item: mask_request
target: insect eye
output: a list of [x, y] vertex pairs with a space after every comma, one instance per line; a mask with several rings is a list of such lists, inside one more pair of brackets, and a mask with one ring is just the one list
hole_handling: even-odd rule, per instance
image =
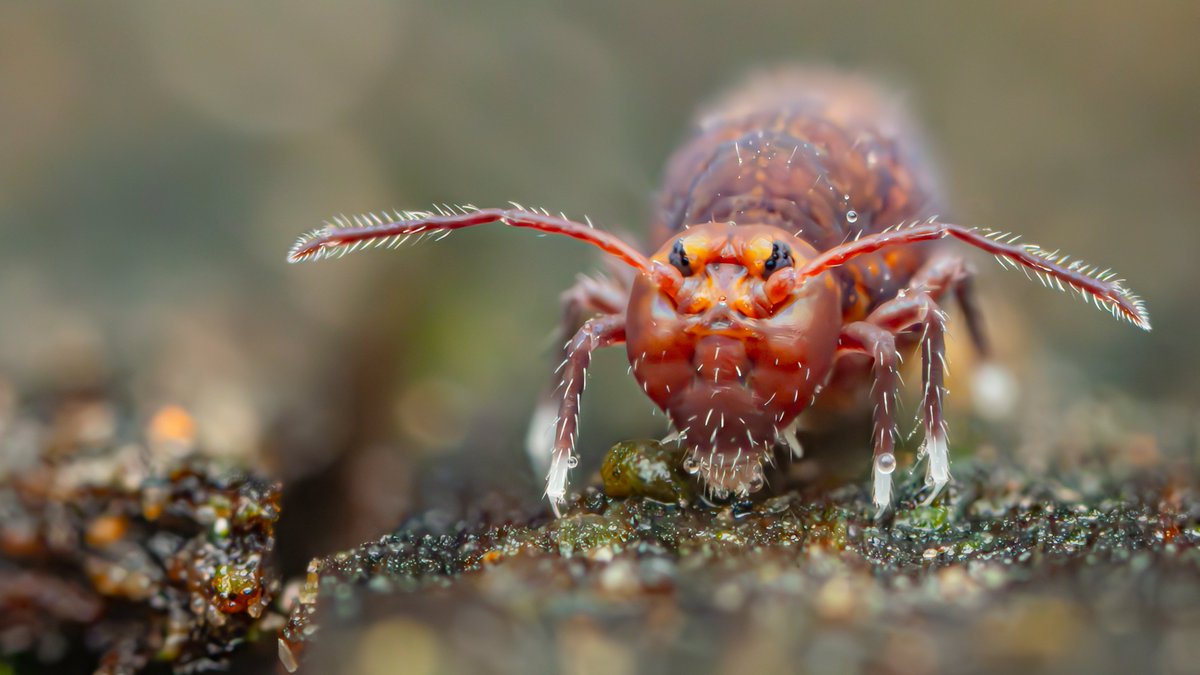
[[692, 275], [691, 263], [684, 248], [682, 240], [678, 239], [675, 243], [669, 255], [669, 262], [685, 277]]
[[764, 278], [766, 278], [779, 269], [792, 266], [793, 261], [790, 249], [786, 244], [778, 241], [773, 243], [771, 254], [764, 262], [763, 266], [764, 274]]

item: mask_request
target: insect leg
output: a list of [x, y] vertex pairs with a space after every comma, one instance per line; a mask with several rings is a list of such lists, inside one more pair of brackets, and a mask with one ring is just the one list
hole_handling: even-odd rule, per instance
[[950, 254], [944, 254], [931, 259], [918, 270], [911, 280], [910, 287], [915, 290], [924, 290], [937, 302], [941, 302], [946, 292], [953, 292], [963, 313], [968, 332], [979, 356], [987, 357], [990, 353], [990, 346], [984, 326], [980, 309], [978, 305], [974, 283], [974, 272], [961, 256]]
[[897, 432], [894, 414], [896, 410], [896, 395], [899, 381], [897, 370], [900, 359], [892, 332], [881, 326], [865, 321], [857, 321], [844, 327], [839, 337], [838, 354], [862, 353], [873, 358], [873, 376], [871, 395], [874, 404], [873, 417], [873, 500], [880, 516], [891, 503], [892, 483], [891, 475], [896, 465], [894, 449]]
[[566, 358], [561, 369], [560, 400], [548, 475], [546, 492], [556, 516], [560, 515], [559, 505], [565, 501], [568, 469], [573, 465], [572, 453], [578, 424], [580, 400], [587, 368], [593, 351], [599, 348], [623, 343], [625, 339], [625, 317], [621, 315], [612, 315], [590, 319], [584, 323], [567, 345]]
[[561, 337], [565, 340], [581, 326], [586, 316], [594, 314], [607, 315], [622, 313], [628, 303], [629, 293], [628, 284], [621, 280], [603, 276], [590, 277], [582, 274], [577, 279], [576, 283], [561, 294], [560, 298], [563, 314], [560, 326]]
[[945, 393], [944, 380], [946, 369], [944, 331], [946, 316], [927, 291], [919, 289], [902, 290], [896, 298], [879, 306], [865, 320], [894, 334], [917, 328], [923, 329], [921, 341], [924, 389], [920, 415], [924, 432], [924, 440], [917, 458], [927, 458], [926, 482], [934, 487], [926, 502], [931, 502], [950, 480], [946, 425], [943, 412], [943, 402]]
[[[565, 364], [568, 358], [567, 351], [571, 338], [589, 315], [614, 315], [622, 313], [628, 297], [628, 290], [620, 280], [604, 276], [592, 277], [580, 275], [576, 283], [561, 295], [562, 309], [562, 318], [555, 336], [555, 343], [562, 346], [555, 351], [555, 364]], [[557, 410], [556, 389], [559, 383], [557, 369], [553, 374], [552, 380], [540, 395], [526, 434], [526, 451], [535, 470], [544, 471], [549, 468]]]

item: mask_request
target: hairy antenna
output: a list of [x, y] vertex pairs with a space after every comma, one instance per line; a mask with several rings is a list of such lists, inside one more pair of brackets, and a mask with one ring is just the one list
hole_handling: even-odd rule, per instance
[[500, 221], [509, 226], [534, 229], [544, 232], [563, 235], [590, 243], [643, 273], [651, 274], [651, 263], [642, 253], [614, 235], [581, 223], [520, 207], [512, 209], [479, 209], [469, 205], [437, 207], [436, 212], [414, 211], [361, 215], [350, 218], [338, 217], [324, 227], [301, 237], [289, 252], [288, 259], [292, 263], [344, 255], [363, 248], [396, 247], [434, 233], [446, 236], [453, 230]]
[[797, 283], [844, 264], [856, 257], [887, 247], [953, 237], [994, 255], [1001, 265], [1033, 273], [1044, 285], [1064, 291], [1069, 288], [1079, 293], [1085, 302], [1091, 302], [1100, 308], [1147, 331], [1151, 329], [1149, 317], [1143, 301], [1125, 286], [1125, 282], [1109, 269], [1102, 270], [1054, 251], [1048, 251], [1036, 245], [1018, 243], [1019, 235], [940, 222], [927, 222], [919, 224], [901, 226], [839, 245], [814, 258], [797, 273]]

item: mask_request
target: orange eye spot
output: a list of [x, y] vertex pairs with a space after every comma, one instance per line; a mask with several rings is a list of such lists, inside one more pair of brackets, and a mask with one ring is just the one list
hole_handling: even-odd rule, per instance
[[743, 258], [746, 268], [759, 274], [763, 273], [765, 263], [772, 253], [773, 244], [773, 240], [766, 238], [757, 238], [747, 245], [743, 252]]

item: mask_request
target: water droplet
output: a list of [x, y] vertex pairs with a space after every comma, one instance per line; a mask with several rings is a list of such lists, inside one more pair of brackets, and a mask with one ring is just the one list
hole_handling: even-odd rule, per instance
[[693, 456], [689, 456], [683, 460], [683, 469], [687, 474], [692, 475], [697, 474], [700, 470], [701, 466], [699, 460]]
[[891, 474], [896, 469], [896, 460], [894, 454], [890, 453], [884, 453], [879, 455], [875, 459], [875, 467], [881, 474]]
[[849, 210], [845, 216], [847, 222], [852, 223], [856, 223], [859, 217], [857, 211], [853, 210]]
[[751, 477], [749, 483], [749, 492], [756, 492], [762, 489], [765, 483], [765, 479], [760, 470], [760, 471]]
[[570, 456], [567, 460], [567, 464], [568, 468], [574, 468], [578, 466], [579, 461], [578, 457], [574, 456]]

